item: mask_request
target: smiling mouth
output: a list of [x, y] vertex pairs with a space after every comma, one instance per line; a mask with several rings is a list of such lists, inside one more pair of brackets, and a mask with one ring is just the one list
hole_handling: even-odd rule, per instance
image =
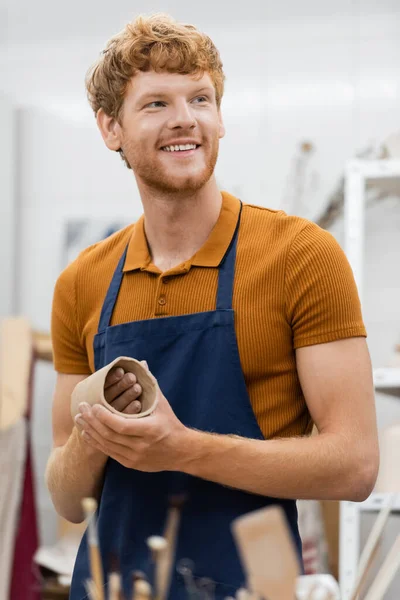
[[165, 152], [176, 153], [185, 153], [196, 150], [201, 146], [197, 144], [185, 144], [181, 145], [175, 145], [165, 146], [160, 149]]

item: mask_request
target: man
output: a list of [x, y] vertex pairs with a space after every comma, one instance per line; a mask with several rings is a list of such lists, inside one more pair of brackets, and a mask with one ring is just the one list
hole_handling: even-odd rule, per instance
[[[211, 40], [192, 26], [179, 24], [163, 15], [135, 20], [111, 41], [87, 77], [88, 94], [106, 147], [119, 153], [136, 178], [145, 214], [138, 222], [84, 251], [61, 275], [55, 289], [52, 320], [55, 367], [58, 373], [53, 412], [54, 446], [47, 469], [47, 482], [57, 511], [69, 521], [82, 521], [81, 498], [92, 495], [100, 500], [98, 521], [101, 549], [107, 570], [110, 552], [118, 555], [127, 594], [133, 569], [149, 570], [146, 538], [153, 534], [163, 534], [168, 507], [177, 496], [185, 498], [175, 559], [192, 558], [196, 577], [212, 577], [217, 583], [216, 598], [233, 595], [245, 579], [229, 528], [234, 517], [272, 503], [282, 505], [300, 556], [295, 498], [364, 500], [373, 489], [379, 464], [371, 367], [355, 283], [346, 258], [332, 236], [306, 220], [244, 203], [217, 188], [214, 173], [220, 139], [225, 133], [220, 109], [224, 79], [220, 57]], [[160, 386], [158, 407], [153, 415], [135, 421], [83, 403], [74, 423], [70, 416], [70, 396], [77, 383], [122, 354], [146, 361]], [[140, 412], [140, 384], [130, 375], [117, 368], [106, 381], [106, 397], [120, 412]], [[71, 593], [73, 600], [83, 597], [83, 580], [89, 576], [85, 541], [78, 554]], [[186, 598], [178, 574], [174, 571], [169, 598]], [[314, 422], [320, 435], [308, 436]]]

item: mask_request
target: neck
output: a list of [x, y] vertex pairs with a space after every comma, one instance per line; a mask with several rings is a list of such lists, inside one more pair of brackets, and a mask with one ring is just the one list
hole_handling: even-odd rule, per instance
[[166, 271], [191, 258], [205, 243], [218, 219], [221, 208], [222, 198], [214, 177], [200, 190], [191, 194], [184, 193], [168, 194], [154, 193], [154, 191], [140, 190], [144, 211], [145, 222], [144, 223], [146, 236], [153, 262], [161, 271]]

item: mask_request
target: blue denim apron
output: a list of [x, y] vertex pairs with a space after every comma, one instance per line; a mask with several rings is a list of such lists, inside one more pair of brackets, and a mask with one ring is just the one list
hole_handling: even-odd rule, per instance
[[[264, 439], [251, 406], [240, 361], [235, 331], [232, 301], [239, 218], [235, 233], [219, 269], [216, 310], [178, 316], [157, 318], [109, 326], [122, 280], [126, 250], [120, 260], [113, 277], [102, 309], [98, 331], [94, 341], [95, 369], [99, 369], [121, 355], [146, 361], [178, 418], [188, 427], [219, 434], [236, 434], [247, 438]], [[98, 527], [105, 574], [110, 570], [109, 558], [112, 553], [118, 557], [126, 597], [131, 598], [132, 570], [141, 570], [150, 575], [152, 568], [146, 540], [150, 535], [163, 535], [170, 497], [183, 492], [187, 496], [182, 510], [175, 565], [180, 559], [189, 558], [194, 562], [194, 578], [209, 577], [216, 582], [215, 599], [231, 595], [244, 584], [245, 579], [230, 527], [236, 517], [271, 504], [279, 504], [284, 508], [301, 563], [301, 544], [297, 524], [296, 501], [269, 498], [237, 490], [181, 473], [171, 472], [148, 473], [126, 468], [110, 458], [106, 466], [104, 484], [98, 511]], [[71, 589], [70, 600], [80, 600], [85, 597], [84, 580], [89, 577], [87, 542], [85, 534], [77, 556]], [[182, 576], [174, 568], [169, 600], [187, 600]]]

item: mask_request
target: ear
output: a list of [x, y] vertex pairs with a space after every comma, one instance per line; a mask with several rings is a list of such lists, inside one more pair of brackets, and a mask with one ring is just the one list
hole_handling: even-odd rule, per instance
[[224, 137], [225, 135], [225, 128], [222, 117], [221, 110], [218, 111], [219, 123], [219, 137], [220, 139]]
[[110, 116], [106, 114], [102, 108], [100, 108], [97, 113], [96, 117], [96, 121], [104, 141], [106, 145], [110, 150], [117, 151], [121, 148], [122, 138], [122, 131], [121, 127], [115, 118]]

